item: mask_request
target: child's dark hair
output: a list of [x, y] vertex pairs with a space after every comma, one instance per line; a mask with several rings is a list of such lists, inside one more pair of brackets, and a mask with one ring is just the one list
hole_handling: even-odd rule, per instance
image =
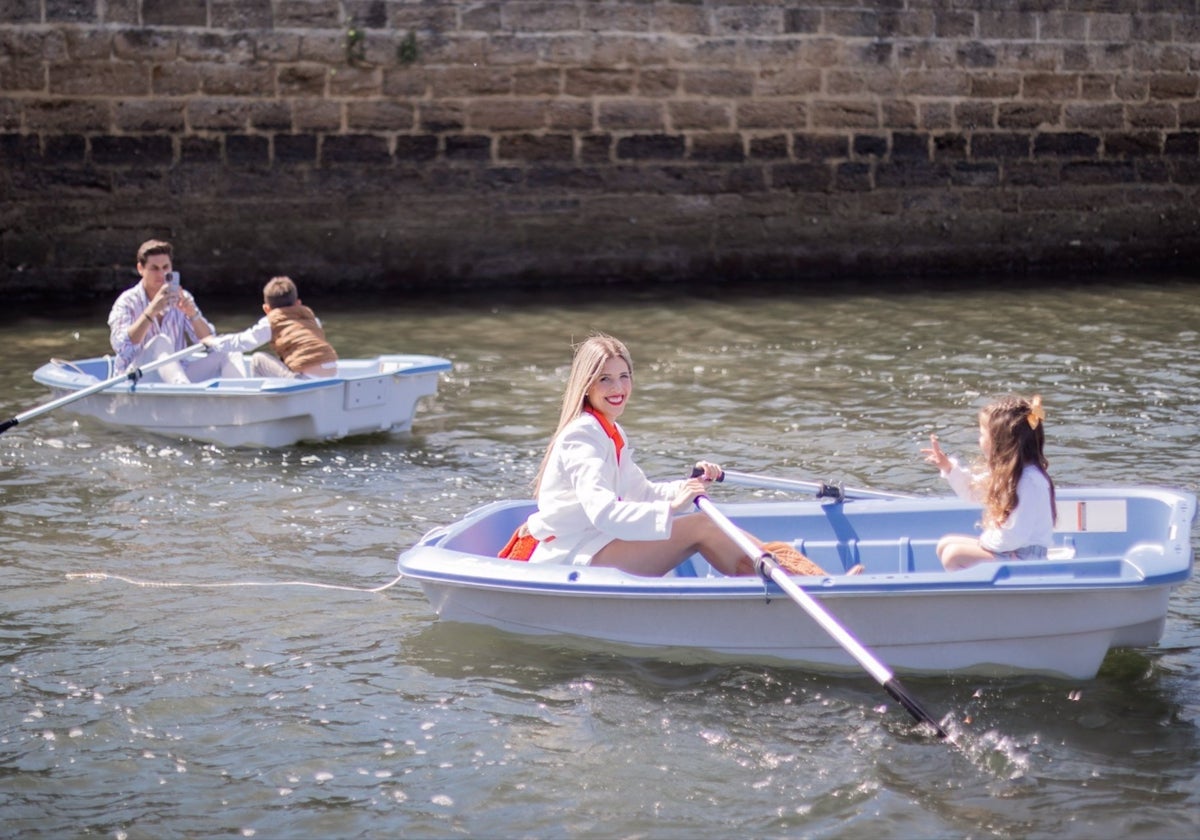
[[295, 304], [298, 298], [298, 291], [294, 282], [288, 276], [278, 276], [271, 279], [264, 288], [264, 302], [272, 308], [288, 307]]
[[1056, 518], [1054, 484], [1048, 473], [1048, 462], [1044, 453], [1044, 415], [1040, 396], [1034, 396], [1031, 400], [1011, 394], [992, 403], [980, 411], [980, 422], [990, 438], [991, 446], [984, 454], [988, 475], [984, 496], [985, 519], [987, 524], [998, 527], [1004, 523], [1018, 503], [1017, 488], [1026, 465], [1033, 465], [1042, 471], [1049, 483], [1052, 517]]

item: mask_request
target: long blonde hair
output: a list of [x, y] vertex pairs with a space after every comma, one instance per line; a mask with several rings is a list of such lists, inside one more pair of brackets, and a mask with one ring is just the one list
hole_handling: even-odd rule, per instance
[[619, 340], [603, 333], [595, 333], [576, 346], [571, 369], [564, 395], [557, 427], [546, 449], [534, 483], [535, 496], [540, 489], [540, 485], [549, 461], [553, 446], [562, 430], [583, 412], [587, 392], [598, 379], [602, 369], [609, 360], [618, 357], [625, 361], [632, 377], [633, 369], [631, 357], [627, 347]]

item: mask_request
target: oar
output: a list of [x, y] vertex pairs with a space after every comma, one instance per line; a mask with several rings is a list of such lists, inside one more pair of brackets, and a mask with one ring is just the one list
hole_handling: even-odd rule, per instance
[[136, 383], [146, 373], [170, 362], [183, 359], [198, 351], [205, 349], [205, 345], [197, 343], [175, 353], [156, 359], [130, 371], [72, 393], [17, 415], [10, 419], [0, 423], [0, 435], [12, 427], [48, 412], [86, 397], [127, 380]]
[[914, 498], [911, 495], [849, 487], [838, 484], [827, 484], [823, 482], [777, 478], [726, 470], [718, 480], [742, 486], [791, 491], [813, 492], [817, 498], [830, 498], [838, 502], [848, 498], [867, 499], [891, 499]]
[[898, 702], [919, 722], [929, 723], [940, 738], [947, 738], [947, 733], [904, 688], [894, 674], [838, 623], [834, 617], [790, 578], [769, 553], [764, 553], [705, 496], [701, 495], [695, 499], [696, 506], [705, 513], [741, 548], [754, 563], [756, 571], [762, 576], [773, 581], [801, 607], [878, 682]]

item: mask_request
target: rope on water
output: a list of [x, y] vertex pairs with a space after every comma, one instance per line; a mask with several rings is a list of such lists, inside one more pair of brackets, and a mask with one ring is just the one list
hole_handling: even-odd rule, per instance
[[108, 580], [116, 580], [140, 587], [175, 588], [217, 588], [240, 587], [279, 587], [298, 586], [334, 590], [373, 593], [382, 592], [394, 586], [402, 580], [404, 576], [400, 575], [385, 585], [373, 588], [364, 588], [303, 581], [264, 581], [202, 582], [180, 582], [139, 580], [116, 574], [97, 572], [85, 572], [81, 573], [68, 573], [64, 576], [69, 579], [97, 581]]

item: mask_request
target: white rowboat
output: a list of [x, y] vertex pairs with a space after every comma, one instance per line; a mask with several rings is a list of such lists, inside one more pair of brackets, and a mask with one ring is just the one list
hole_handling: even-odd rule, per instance
[[[1167, 489], [1059, 488], [1056, 545], [1048, 559], [990, 562], [959, 572], [943, 572], [933, 550], [942, 534], [977, 532], [981, 508], [956, 498], [932, 497], [822, 501], [762, 501], [720, 504], [731, 521], [762, 539], [788, 541], [827, 570], [843, 570], [861, 562], [863, 575], [792, 578], [864, 645], [898, 672], [929, 674], [969, 673], [995, 675], [1030, 673], [1077, 679], [1093, 678], [1109, 649], [1155, 645], [1164, 632], [1170, 592], [1192, 575], [1191, 524], [1197, 512], [1194, 494]], [[573, 639], [576, 643], [687, 660], [731, 659], [785, 663], [822, 672], [855, 669], [853, 658], [774, 583], [758, 577], [722, 577], [696, 556], [671, 574], [661, 578], [636, 577], [613, 569], [510, 561], [494, 557], [514, 530], [534, 508], [532, 501], [516, 500], [488, 504], [453, 524], [431, 532], [398, 557], [398, 572], [419, 584], [442, 620], [480, 624], [521, 635]]]
[[[121, 382], [70, 403], [67, 410], [95, 418], [112, 425], [131, 427], [166, 436], [209, 442], [231, 447], [283, 447], [302, 441], [321, 441], [371, 433], [410, 430], [419, 399], [436, 394], [439, 374], [452, 368], [449, 359], [424, 355], [382, 355], [374, 358], [338, 360], [335, 377], [306, 379], [276, 378], [217, 378], [178, 386], [149, 377], [130, 382]], [[35, 370], [34, 379], [64, 398], [111, 377], [108, 356], [72, 362], [52, 361]]]

